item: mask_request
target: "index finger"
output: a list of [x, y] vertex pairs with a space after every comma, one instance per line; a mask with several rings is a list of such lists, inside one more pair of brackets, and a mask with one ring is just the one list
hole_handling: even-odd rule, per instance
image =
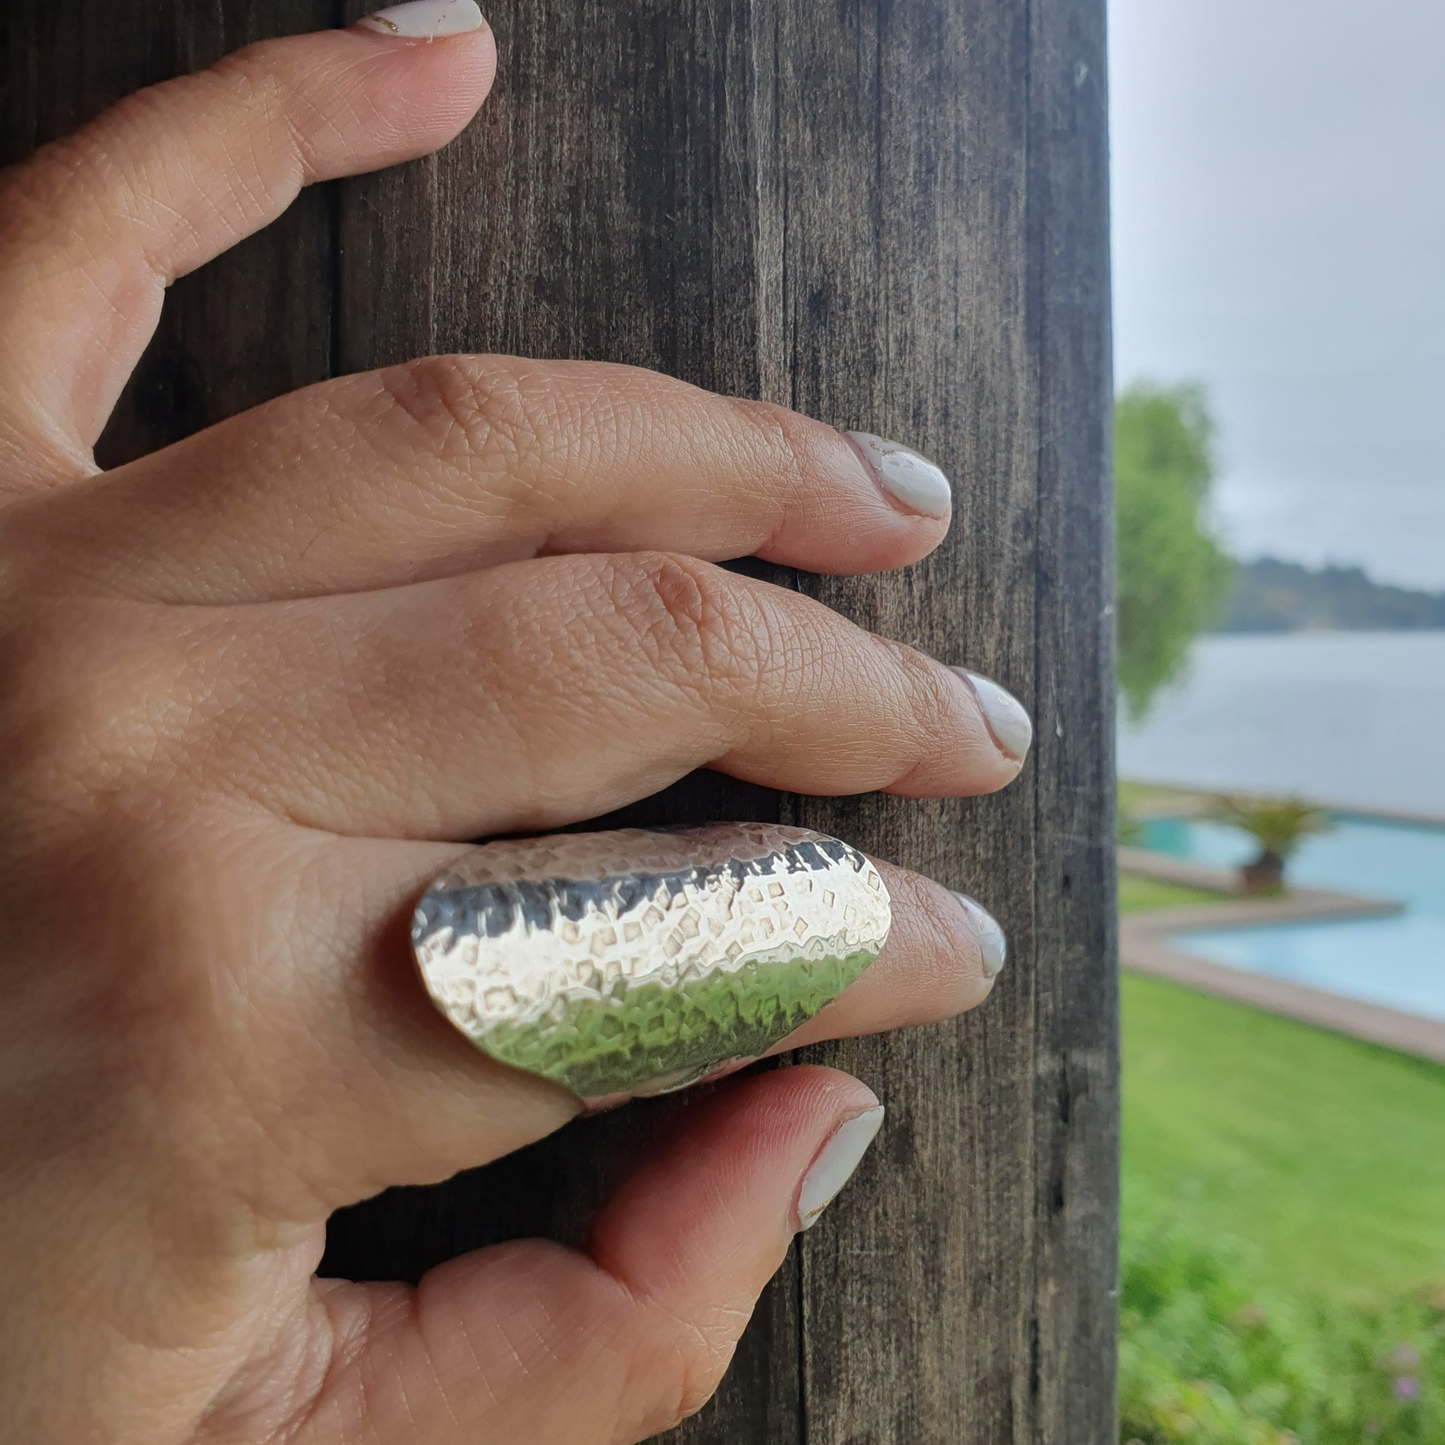
[[0, 312], [6, 319], [0, 352], [0, 444], [22, 459], [21, 484], [91, 470], [88, 453], [155, 326], [167, 285], [276, 219], [311, 182], [372, 170], [429, 153], [453, 138], [471, 118], [491, 87], [496, 62], [493, 38], [473, 0], [427, 0], [383, 14], [407, 18], [265, 42], [234, 53], [211, 68], [137, 92], [70, 137], [42, 148], [0, 183]]

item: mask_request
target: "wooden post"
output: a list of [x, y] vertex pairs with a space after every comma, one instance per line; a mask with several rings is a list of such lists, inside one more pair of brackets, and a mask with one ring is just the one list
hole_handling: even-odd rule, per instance
[[[498, 351], [631, 362], [903, 440], [941, 461], [958, 485], [951, 538], [924, 564], [880, 578], [822, 579], [759, 569], [877, 630], [997, 677], [1032, 707], [1039, 730], [1032, 762], [1005, 795], [968, 802], [790, 798], [703, 774], [628, 812], [627, 818], [772, 817], [818, 827], [980, 896], [1008, 928], [1013, 959], [988, 1005], [951, 1024], [809, 1051], [866, 1079], [890, 1107], [887, 1129], [848, 1191], [794, 1251], [764, 1299], [716, 1401], [665, 1439], [690, 1445], [1112, 1444], [1117, 1125], [1107, 404], [1109, 384], [1103, 0], [576, 0], [491, 0], [502, 72], [479, 121], [438, 158], [308, 193], [282, 223], [176, 287], [160, 331], [101, 448], [103, 462], [123, 459], [305, 382], [434, 350]], [[6, 159], [74, 125], [120, 94], [264, 36], [351, 20], [333, 0], [213, 0], [203, 7], [141, 0], [9, 0], [4, 37]], [[328, 1263], [341, 1272], [406, 1278], [464, 1248], [525, 1233], [576, 1239], [596, 1201], [682, 1097], [580, 1123], [523, 1154], [435, 1189], [397, 1191], [334, 1220]]]

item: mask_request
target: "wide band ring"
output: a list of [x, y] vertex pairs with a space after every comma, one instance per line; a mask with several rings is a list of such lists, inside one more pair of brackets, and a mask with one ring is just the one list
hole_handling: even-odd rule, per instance
[[892, 918], [887, 888], [875, 867], [847, 843], [808, 830], [771, 824], [727, 823], [663, 830], [628, 829], [484, 844], [464, 856], [426, 890], [415, 911], [411, 943], [425, 988], [442, 1014], [481, 1050], [507, 1065], [552, 1079], [592, 1103], [680, 1088], [753, 1060], [798, 1027], [857, 978], [883, 948]]

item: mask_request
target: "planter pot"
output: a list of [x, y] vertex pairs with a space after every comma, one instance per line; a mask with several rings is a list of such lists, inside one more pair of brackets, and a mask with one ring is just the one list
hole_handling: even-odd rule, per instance
[[1240, 868], [1240, 892], [1246, 896], [1276, 894], [1283, 891], [1284, 858], [1272, 851], [1266, 850], [1259, 858]]

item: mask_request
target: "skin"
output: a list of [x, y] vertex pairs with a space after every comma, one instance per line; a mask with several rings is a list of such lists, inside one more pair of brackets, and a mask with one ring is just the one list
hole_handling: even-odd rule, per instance
[[[394, 1184], [436, 1181], [550, 1133], [578, 1111], [572, 1094], [480, 1056], [431, 1009], [410, 967], [405, 921], [418, 895], [472, 837], [570, 824], [645, 795], [699, 766], [795, 792], [950, 796], [1001, 788], [1021, 766], [997, 747], [966, 684], [935, 660], [862, 632], [808, 599], [729, 574], [714, 564], [742, 554], [839, 574], [898, 567], [928, 554], [948, 525], [900, 509], [831, 428], [772, 406], [710, 395], [637, 369], [492, 357], [439, 357], [308, 388], [103, 476], [90, 450], [158, 318], [166, 285], [276, 218], [305, 183], [404, 161], [444, 145], [483, 103], [496, 63], [487, 29], [428, 45], [351, 30], [271, 42], [133, 98], [0, 179], [0, 978], [0, 1212], [7, 1224], [0, 1306], [0, 1438], [25, 1442], [292, 1445], [595, 1445], [643, 1440], [699, 1407], [717, 1384], [758, 1292], [785, 1256], [801, 1178], [834, 1129], [876, 1102], [858, 1080], [807, 1065], [732, 1080], [702, 1095], [683, 1128], [606, 1206], [582, 1252], [534, 1239], [484, 1250], [437, 1268], [415, 1290], [314, 1279], [329, 1212]], [[895, 905], [894, 934], [879, 961], [784, 1046], [935, 1020], [980, 1003], [989, 987], [969, 918], [937, 884], [881, 864]]]

